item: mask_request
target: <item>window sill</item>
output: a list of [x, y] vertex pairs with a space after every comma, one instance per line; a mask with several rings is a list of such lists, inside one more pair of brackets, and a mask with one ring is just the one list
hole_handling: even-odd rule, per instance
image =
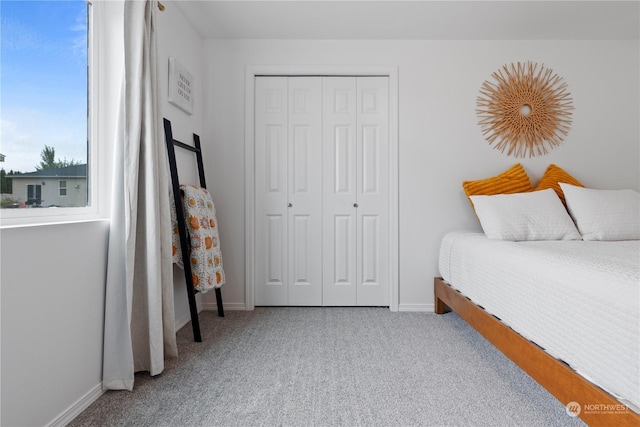
[[0, 230], [30, 227], [62, 225], [81, 223], [94, 222], [109, 221], [109, 219], [96, 214], [76, 214], [74, 215], [66, 214], [57, 215], [30, 217], [16, 217], [10, 218], [0, 217]]

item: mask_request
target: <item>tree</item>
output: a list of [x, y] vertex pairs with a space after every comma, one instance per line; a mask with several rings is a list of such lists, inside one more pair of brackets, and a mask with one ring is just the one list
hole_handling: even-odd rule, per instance
[[55, 148], [45, 145], [45, 146], [41, 153], [41, 160], [40, 164], [35, 167], [37, 171], [59, 168], [78, 165], [80, 163], [74, 160], [68, 161], [66, 159], [62, 160], [58, 159], [56, 162], [55, 157]]
[[0, 193], [5, 194], [12, 194], [12, 181], [11, 179], [7, 177], [7, 174], [3, 167], [1, 170], [0, 168]]
[[45, 146], [41, 153], [41, 161], [39, 166], [35, 166], [37, 171], [49, 169], [56, 168], [55, 155], [55, 149], [46, 145]]

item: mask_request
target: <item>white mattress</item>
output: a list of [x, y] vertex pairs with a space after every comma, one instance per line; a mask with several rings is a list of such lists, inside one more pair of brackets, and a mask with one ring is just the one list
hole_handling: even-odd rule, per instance
[[439, 267], [442, 278], [477, 304], [528, 339], [542, 347], [551, 355], [566, 362], [577, 372], [613, 395], [632, 409], [639, 413], [640, 402], [640, 241], [601, 242], [597, 241], [541, 241], [515, 242], [488, 240], [483, 233], [453, 232], [444, 236], [440, 250]]

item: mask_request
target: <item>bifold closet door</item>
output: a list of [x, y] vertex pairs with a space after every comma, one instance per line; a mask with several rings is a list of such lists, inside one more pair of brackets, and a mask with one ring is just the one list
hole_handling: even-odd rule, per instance
[[256, 77], [255, 89], [255, 305], [356, 305], [385, 306], [389, 304], [388, 144], [389, 136], [388, 77]]
[[322, 80], [316, 77], [257, 77], [255, 84], [255, 157], [255, 305], [322, 305], [322, 125]]
[[323, 306], [342, 305], [385, 306], [389, 304], [389, 220], [388, 216], [389, 180], [388, 149], [389, 134], [388, 77], [323, 77]]

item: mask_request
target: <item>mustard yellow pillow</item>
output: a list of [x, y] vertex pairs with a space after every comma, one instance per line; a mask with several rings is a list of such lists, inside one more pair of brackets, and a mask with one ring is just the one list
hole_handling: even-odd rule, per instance
[[566, 205], [564, 194], [559, 184], [560, 183], [564, 183], [580, 187], [584, 187], [584, 185], [564, 170], [556, 165], [550, 164], [546, 170], [540, 181], [535, 188], [534, 191], [544, 190], [550, 188], [554, 190], [564, 204]]
[[533, 190], [529, 177], [521, 164], [517, 163], [507, 170], [495, 176], [479, 180], [469, 181], [463, 181], [462, 185], [465, 192], [468, 197], [474, 195], [485, 195], [508, 194], [528, 192]]

